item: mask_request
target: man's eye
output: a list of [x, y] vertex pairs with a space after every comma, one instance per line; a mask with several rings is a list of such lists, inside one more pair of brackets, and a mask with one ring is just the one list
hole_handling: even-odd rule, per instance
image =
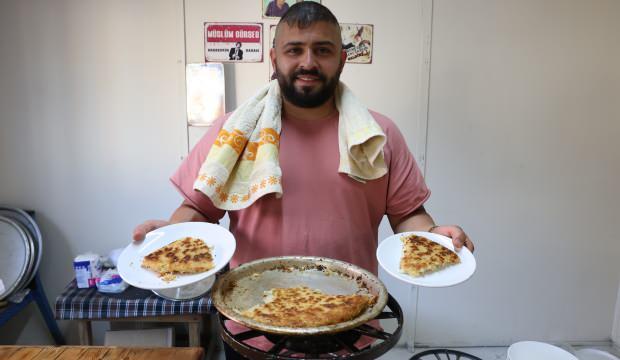
[[327, 48], [319, 48], [316, 50], [318, 54], [325, 55], [331, 54], [331, 49]]
[[291, 48], [287, 50], [286, 53], [294, 55], [299, 54], [301, 53], [301, 49], [297, 48]]

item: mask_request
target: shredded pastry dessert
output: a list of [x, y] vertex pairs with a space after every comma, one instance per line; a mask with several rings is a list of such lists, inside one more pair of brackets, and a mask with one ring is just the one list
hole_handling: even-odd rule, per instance
[[175, 241], [146, 255], [143, 259], [141, 265], [144, 268], [157, 272], [162, 279], [166, 281], [171, 281], [175, 279], [177, 274], [193, 274], [208, 271], [214, 267], [214, 261], [211, 248], [200, 238], [186, 237]]
[[276, 326], [302, 328], [323, 326], [341, 323], [355, 318], [376, 302], [376, 296], [356, 294], [350, 295], [331, 295], [303, 286], [288, 288], [274, 288], [263, 293], [263, 304], [259, 304], [241, 312], [241, 314], [261, 323]]
[[412, 276], [417, 277], [438, 271], [450, 266], [460, 263], [460, 259], [456, 253], [445, 247], [424, 237], [415, 235], [408, 235], [401, 238], [403, 245], [403, 254], [400, 261], [400, 271]]

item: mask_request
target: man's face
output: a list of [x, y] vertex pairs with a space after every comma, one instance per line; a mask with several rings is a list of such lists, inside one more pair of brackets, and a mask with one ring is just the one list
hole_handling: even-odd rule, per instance
[[307, 28], [290, 27], [285, 23], [280, 23], [275, 42], [275, 47], [270, 53], [277, 79], [285, 99], [297, 106], [308, 108], [317, 107], [331, 99], [336, 89], [346, 56], [342, 50], [339, 26], [324, 22], [317, 22]]
[[278, 6], [278, 7], [282, 7], [283, 3], [284, 5], [285, 0], [277, 0], [276, 3]]

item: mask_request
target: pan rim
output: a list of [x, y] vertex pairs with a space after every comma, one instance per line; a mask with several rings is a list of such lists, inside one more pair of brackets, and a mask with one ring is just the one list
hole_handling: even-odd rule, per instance
[[[225, 317], [249, 328], [273, 334], [297, 336], [310, 336], [337, 333], [355, 328], [373, 319], [382, 312], [387, 303], [387, 289], [381, 280], [374, 274], [356, 265], [340, 260], [317, 256], [281, 256], [258, 259], [241, 265], [220, 276], [214, 285], [212, 291], [212, 298], [215, 308]], [[245, 273], [252, 273], [254, 269], [264, 266], [268, 266], [271, 264], [275, 266], [272, 270], [283, 264], [300, 268], [305, 265], [310, 266], [306, 269], [315, 270], [325, 265], [342, 271], [341, 275], [346, 276], [358, 275], [356, 281], [361, 281], [369, 292], [374, 289], [373, 294], [377, 297], [374, 305], [356, 317], [348, 321], [330, 325], [300, 328], [296, 327], [274, 326], [259, 322], [242, 315], [228, 304], [225, 298], [227, 293], [236, 285], [230, 283], [235, 281], [235, 276]]]

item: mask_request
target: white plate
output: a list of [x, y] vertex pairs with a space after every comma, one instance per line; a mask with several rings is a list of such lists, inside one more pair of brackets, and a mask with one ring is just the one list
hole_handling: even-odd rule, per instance
[[547, 343], [535, 341], [520, 341], [509, 346], [507, 353], [507, 359], [510, 360], [579, 360], [578, 358], [561, 348]]
[[401, 237], [412, 234], [422, 236], [454, 251], [454, 247], [450, 238], [435, 233], [421, 232], [416, 232], [418, 231], [395, 234], [383, 240], [379, 245], [376, 254], [378, 261], [382, 268], [394, 277], [408, 283], [420, 286], [429, 287], [446, 287], [458, 284], [466, 280], [472, 276], [476, 268], [476, 262], [474, 256], [467, 248], [464, 247], [459, 251], [455, 253], [460, 257], [461, 263], [427, 275], [419, 277], [414, 277], [400, 272], [400, 262], [403, 252]]
[[596, 349], [586, 348], [575, 351], [575, 354], [579, 360], [620, 360], [615, 356], [608, 352]]
[[[227, 264], [233, 256], [236, 246], [236, 242], [232, 234], [224, 228], [215, 224], [195, 222], [185, 222], [166, 226], [148, 233], [144, 241], [128, 245], [119, 256], [118, 265], [119, 275], [128, 283], [136, 287], [150, 290], [169, 289], [192, 284], [213, 275]], [[213, 269], [202, 273], [186, 275], [177, 275], [177, 279], [170, 281], [164, 281], [154, 272], [141, 267], [142, 258], [150, 253], [158, 249], [184, 237], [195, 237], [204, 240], [206, 244], [212, 248], [215, 265]]]

